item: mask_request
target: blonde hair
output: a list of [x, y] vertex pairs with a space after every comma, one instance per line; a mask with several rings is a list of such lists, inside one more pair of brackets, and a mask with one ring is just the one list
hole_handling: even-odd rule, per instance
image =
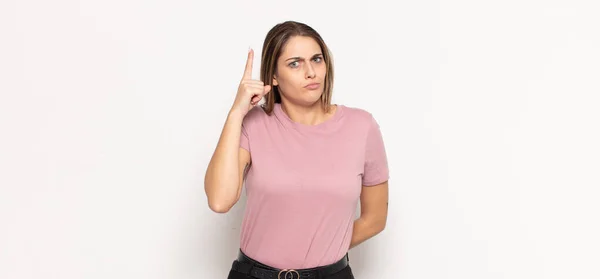
[[325, 112], [329, 112], [333, 87], [333, 80], [334, 76], [332, 56], [326, 44], [317, 31], [306, 24], [294, 21], [286, 21], [276, 25], [268, 32], [264, 41], [262, 50], [260, 78], [264, 85], [270, 85], [272, 90], [265, 95], [265, 102], [262, 107], [269, 116], [273, 110], [276, 103], [281, 103], [281, 94], [278, 87], [273, 86], [273, 77], [277, 70], [277, 61], [289, 39], [295, 36], [304, 36], [313, 38], [319, 45], [323, 55], [323, 59], [326, 64], [326, 74], [324, 82], [324, 89], [320, 99], [322, 107]]

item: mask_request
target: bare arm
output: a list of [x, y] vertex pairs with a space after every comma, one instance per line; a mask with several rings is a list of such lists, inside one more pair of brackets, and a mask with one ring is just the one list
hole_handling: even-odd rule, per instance
[[251, 160], [250, 152], [240, 147], [240, 141], [242, 125], [244, 119], [247, 113], [261, 100], [264, 95], [270, 91], [271, 86], [265, 85], [261, 80], [252, 80], [252, 65], [254, 52], [250, 49], [244, 73], [238, 89], [235, 101], [228, 115], [221, 134], [216, 148], [212, 156], [206, 171], [204, 182], [205, 191], [210, 209], [218, 213], [224, 213], [229, 211], [239, 199], [241, 193], [245, 171], [249, 167]]
[[242, 188], [245, 169], [249, 166], [251, 159], [248, 151], [240, 147], [241, 127], [243, 116], [230, 111], [228, 116], [214, 153], [207, 168], [205, 176], [204, 184], [209, 206], [212, 211], [219, 213], [227, 213], [235, 204], [239, 199]]
[[360, 199], [361, 205], [361, 216], [354, 221], [353, 233], [349, 250], [383, 231], [386, 225], [388, 210], [388, 181], [376, 185], [362, 188]]

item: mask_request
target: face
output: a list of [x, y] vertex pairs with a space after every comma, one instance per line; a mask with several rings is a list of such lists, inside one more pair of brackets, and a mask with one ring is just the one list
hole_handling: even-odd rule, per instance
[[[278, 87], [279, 91], [284, 99], [296, 103], [307, 105], [311, 105], [318, 101], [324, 90], [324, 84], [326, 73], [326, 65], [323, 54], [319, 45], [313, 38], [304, 36], [295, 36], [289, 39], [281, 54], [277, 62], [277, 70], [274, 76], [273, 85]], [[310, 84], [317, 84], [313, 86]]]

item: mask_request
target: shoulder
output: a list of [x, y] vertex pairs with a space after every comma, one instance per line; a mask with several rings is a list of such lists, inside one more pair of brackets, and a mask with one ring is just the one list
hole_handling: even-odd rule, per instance
[[367, 128], [371, 127], [371, 125], [376, 124], [375, 118], [371, 112], [365, 109], [361, 108], [343, 105], [344, 113], [344, 117], [353, 124], [363, 126]]
[[243, 121], [243, 125], [248, 127], [249, 126], [255, 125], [255, 123], [265, 120], [263, 119], [268, 116], [267, 115], [263, 108], [260, 106], [255, 106], [246, 114]]

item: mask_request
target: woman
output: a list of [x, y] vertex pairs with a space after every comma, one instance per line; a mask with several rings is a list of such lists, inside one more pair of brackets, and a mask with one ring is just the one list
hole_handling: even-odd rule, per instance
[[[209, 206], [214, 212], [225, 213], [239, 200], [245, 179], [247, 200], [242, 227], [239, 254], [229, 273], [228, 279], [247, 278], [293, 279], [310, 278], [344, 279], [354, 278], [348, 262], [348, 250], [381, 232], [386, 225], [389, 175], [385, 149], [378, 124], [370, 113], [361, 109], [331, 104], [333, 81], [333, 64], [331, 55], [321, 36], [312, 28], [302, 23], [289, 21], [275, 25], [268, 33], [263, 44], [260, 80], [252, 80], [253, 50], [249, 51], [245, 70], [233, 105], [229, 113], [220, 138], [206, 172], [205, 187]], [[361, 205], [361, 217], [353, 220], [359, 198]], [[264, 96], [264, 105], [256, 106]]]

